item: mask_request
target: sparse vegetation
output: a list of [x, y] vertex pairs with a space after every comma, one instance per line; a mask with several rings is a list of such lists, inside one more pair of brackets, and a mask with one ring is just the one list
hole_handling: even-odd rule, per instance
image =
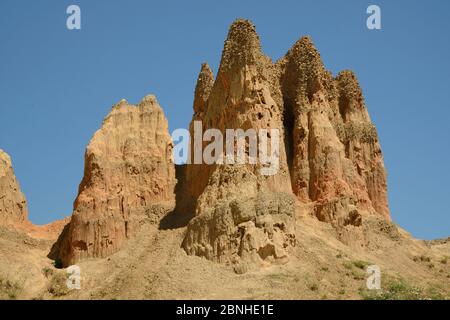
[[22, 288], [18, 282], [12, 281], [8, 279], [4, 279], [0, 276], [0, 299], [9, 299], [13, 300], [17, 298], [22, 289]]
[[309, 284], [308, 288], [312, 291], [318, 291], [319, 287], [316, 283], [311, 283], [313, 284]]
[[48, 267], [44, 267], [42, 270], [42, 272], [46, 278], [47, 278], [52, 275], [53, 275], [53, 271], [52, 269]]
[[370, 263], [365, 261], [359, 260], [355, 261], [353, 261], [353, 265], [358, 268], [364, 270], [368, 265], [369, 267]]
[[353, 264], [350, 262], [347, 261], [343, 263], [344, 268], [348, 270], [351, 270], [353, 268]]
[[422, 288], [412, 285], [408, 283], [403, 279], [397, 279], [389, 278], [385, 280], [384, 279], [381, 290], [370, 290], [363, 288], [359, 288], [359, 293], [362, 298], [366, 300], [420, 300], [441, 299], [445, 299], [445, 297], [438, 288], [429, 287], [426, 293]]
[[352, 270], [351, 274], [354, 280], [364, 280], [366, 277], [364, 273], [358, 270]]
[[365, 270], [365, 269], [370, 263], [361, 260], [358, 260], [354, 261], [347, 261], [343, 263], [343, 267], [347, 270], [346, 275], [353, 278], [354, 280], [358, 280], [358, 281], [366, 279], [365, 278], [365, 274], [360, 270]]
[[427, 263], [431, 262], [431, 258], [427, 256], [423, 255], [419, 256], [415, 256], [413, 257], [413, 261], [418, 262], [429, 262]]
[[50, 281], [50, 283], [47, 290], [52, 295], [56, 297], [60, 297], [68, 294], [69, 290], [66, 283], [67, 279], [67, 275], [64, 273], [58, 272], [53, 275]]

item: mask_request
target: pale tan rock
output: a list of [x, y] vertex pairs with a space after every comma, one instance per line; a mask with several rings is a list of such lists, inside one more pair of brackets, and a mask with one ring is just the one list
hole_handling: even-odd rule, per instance
[[347, 70], [340, 73], [336, 79], [337, 85], [339, 92], [339, 108], [345, 128], [345, 137], [344, 142], [346, 153], [346, 157], [352, 160], [357, 172], [364, 180], [373, 208], [378, 213], [389, 219], [390, 215], [388, 204], [387, 191], [386, 171], [384, 165], [381, 148], [375, 126], [371, 122], [364, 100], [360, 86], [353, 72]]
[[237, 264], [243, 262], [251, 262], [257, 264], [268, 262], [287, 262], [289, 248], [295, 245], [294, 210], [294, 199], [289, 193], [268, 191], [265, 187], [262, 179], [244, 166], [231, 165], [217, 168], [210, 178], [209, 183], [197, 202], [196, 215], [190, 222], [183, 246], [188, 254], [195, 254], [217, 262]]
[[207, 63], [202, 63], [201, 70], [198, 78], [197, 83], [195, 90], [194, 107], [194, 113], [197, 114], [204, 112], [207, 104], [208, 98], [214, 84], [214, 76], [212, 71], [210, 67]]
[[139, 222], [161, 206], [171, 207], [174, 200], [175, 172], [172, 157], [172, 142], [169, 134], [167, 121], [155, 97], [151, 95], [146, 97], [136, 106], [130, 105], [124, 100], [113, 107], [111, 113], [106, 117], [100, 130], [97, 131], [86, 149], [84, 177], [79, 186], [79, 192], [74, 204], [74, 209], [70, 224], [61, 244], [60, 255], [63, 265], [70, 265], [84, 258], [97, 257], [105, 257], [119, 250], [123, 245], [125, 240], [133, 236], [139, 228]]
[[[259, 263], [266, 261], [284, 261], [288, 258], [286, 251], [294, 244], [293, 227], [294, 206], [286, 153], [282, 142], [280, 148], [280, 167], [276, 175], [266, 176], [262, 175], [258, 164], [237, 165], [207, 164], [189, 164], [186, 168], [187, 192], [195, 208], [195, 217], [189, 224], [187, 233], [183, 246], [188, 253], [203, 256], [215, 261], [238, 263], [244, 261]], [[194, 136], [193, 121], [203, 121], [203, 130], [214, 128], [224, 133], [226, 129], [279, 129], [281, 140], [284, 135], [281, 94], [278, 88], [275, 84], [277, 80], [271, 60], [262, 54], [258, 36], [252, 23], [246, 20], [237, 20], [232, 25], [225, 43], [218, 75], [211, 90], [204, 90], [200, 95], [198, 88], [204, 88], [202, 79], [207, 78], [210, 84], [212, 73], [203, 67], [199, 77], [194, 104], [195, 113], [190, 128], [191, 136]], [[273, 201], [274, 210], [263, 210], [258, 206], [265, 201]], [[271, 136], [266, 143], [271, 144]], [[206, 103], [204, 97], [208, 97]]]
[[26, 199], [21, 191], [20, 186], [15, 176], [10, 156], [0, 149], [0, 225], [11, 226], [17, 226], [28, 223], [28, 211]]
[[66, 224], [69, 222], [68, 218], [54, 221], [45, 225], [35, 225], [29, 221], [27, 201], [25, 196], [22, 192], [18, 181], [15, 176], [10, 156], [0, 149], [0, 226], [3, 226], [10, 230], [14, 230], [37, 239], [41, 239], [56, 240]]

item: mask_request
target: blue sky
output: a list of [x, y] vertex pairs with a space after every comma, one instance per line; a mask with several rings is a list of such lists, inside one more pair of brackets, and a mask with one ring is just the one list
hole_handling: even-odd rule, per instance
[[[450, 236], [450, 174], [446, 167], [450, 162], [449, 138], [450, 102], [450, 1], [254, 1], [172, 1], [116, 0], [76, 1], [48, 0], [42, 1], [0, 0], [0, 147], [11, 155], [16, 174], [29, 203], [30, 218], [34, 223], [43, 224], [70, 214], [83, 172], [84, 149], [113, 104], [124, 98], [134, 104], [149, 93], [155, 93], [168, 118], [171, 130], [188, 126], [192, 113], [193, 90], [201, 63], [207, 61], [217, 71], [224, 40], [230, 23], [238, 17], [251, 19], [255, 24], [265, 52], [275, 60], [281, 57], [297, 39], [306, 34], [311, 35], [327, 68], [336, 74], [343, 69], [355, 70], [362, 86], [370, 114], [378, 129], [388, 172], [389, 197], [393, 220], [417, 237], [426, 239]], [[370, 3], [380, 5], [382, 14], [382, 30], [369, 31], [366, 27], [366, 9]], [[74, 3], [81, 7], [82, 30], [70, 31], [66, 28], [66, 7]]]

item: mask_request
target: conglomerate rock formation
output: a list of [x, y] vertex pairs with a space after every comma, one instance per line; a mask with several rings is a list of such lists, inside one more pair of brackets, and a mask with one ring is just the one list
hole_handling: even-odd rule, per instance
[[0, 149], [0, 225], [12, 226], [16, 227], [28, 223], [28, 214], [27, 203], [25, 197], [21, 191], [19, 184], [15, 176], [9, 155]]
[[[288, 260], [291, 249], [295, 244], [295, 216], [305, 212], [333, 225], [341, 242], [350, 243], [368, 216], [388, 221], [390, 217], [387, 199], [386, 173], [376, 130], [370, 119], [358, 81], [352, 71], [343, 71], [335, 77], [324, 68], [320, 55], [309, 37], [303, 37], [276, 63], [262, 53], [260, 41], [253, 24], [247, 20], [238, 19], [230, 26], [216, 78], [206, 62], [202, 65], [195, 90], [194, 113], [189, 129], [191, 136], [189, 163], [179, 170], [182, 174], [176, 190], [175, 168], [172, 158], [172, 143], [166, 119], [154, 96], [146, 96], [136, 107], [123, 100], [115, 106], [93, 138], [86, 150], [84, 176], [80, 184], [71, 219], [55, 245], [63, 265], [67, 266], [85, 258], [107, 256], [118, 251], [139, 229], [140, 224], [146, 221], [156, 222], [176, 204], [178, 213], [190, 218], [182, 246], [188, 254], [202, 256], [217, 262], [234, 264], [237, 271], [246, 271], [247, 267], [267, 263], [282, 263]], [[9, 157], [0, 152], [0, 223], [20, 223], [27, 219], [26, 203], [12, 172]], [[241, 130], [244, 138], [243, 151], [246, 163], [228, 162], [228, 141], [224, 141], [220, 149], [209, 149], [209, 143], [226, 135], [227, 129]], [[257, 130], [257, 147], [264, 145], [271, 154], [275, 141], [280, 145], [274, 154], [278, 160], [275, 167], [261, 161], [260, 154], [252, 154], [252, 141], [246, 134], [249, 129]], [[223, 136], [202, 136], [207, 129], [217, 129]], [[234, 153], [239, 143], [234, 135], [231, 145]], [[209, 152], [211, 162], [205, 162], [204, 154]]]
[[113, 107], [111, 112], [105, 119], [101, 128], [95, 134], [88, 146], [85, 155], [85, 165], [84, 176], [80, 184], [78, 195], [74, 203], [74, 209], [69, 227], [62, 236], [59, 255], [63, 265], [70, 265], [81, 259], [92, 257], [104, 257], [119, 250], [126, 239], [132, 237], [138, 229], [140, 222], [146, 219], [156, 220], [155, 215], [160, 215], [173, 205], [174, 200], [175, 172], [172, 156], [172, 141], [168, 131], [167, 121], [155, 97], [151, 95], [146, 97], [136, 106], [130, 105], [124, 100]]
[[[216, 80], [206, 63], [202, 67], [195, 93], [194, 114], [190, 128], [192, 138], [194, 134], [194, 121], [202, 121], [203, 129], [216, 128], [223, 132], [227, 129], [278, 129], [280, 133], [279, 169], [275, 175], [261, 176], [259, 164], [227, 165], [188, 164], [186, 170], [187, 197], [195, 209], [195, 217], [191, 220], [183, 246], [188, 253], [203, 256], [215, 261], [236, 263], [244, 261], [261, 262], [285, 261], [290, 247], [295, 244], [294, 233], [295, 204], [306, 204], [312, 214], [322, 221], [329, 222], [339, 229], [346, 226], [359, 227], [363, 216], [370, 214], [389, 219], [386, 186], [386, 175], [376, 130], [369, 117], [357, 79], [351, 71], [343, 71], [335, 78], [324, 67], [319, 54], [309, 37], [303, 37], [275, 64], [262, 53], [258, 36], [251, 21], [238, 19], [231, 25], [225, 44]], [[192, 142], [191, 158], [199, 146]]]
[[[276, 174], [264, 175], [260, 172], [264, 164], [195, 164], [195, 152], [199, 149], [194, 142], [190, 145], [194, 148], [191, 154], [193, 164], [187, 165], [186, 178], [189, 198], [195, 202], [195, 216], [190, 223], [183, 246], [188, 253], [204, 256], [215, 261], [236, 263], [242, 260], [256, 262], [267, 261], [286, 261], [288, 248], [295, 242], [293, 232], [294, 200], [284, 143], [280, 143], [279, 156], [279, 166]], [[278, 129], [280, 138], [284, 137], [282, 101], [280, 92], [270, 59], [262, 53], [258, 36], [253, 25], [246, 21], [237, 20], [231, 27], [225, 44], [218, 75], [212, 86], [213, 74], [207, 65], [202, 66], [196, 90], [194, 105], [195, 113], [190, 128], [192, 138], [196, 135], [193, 129], [194, 121], [201, 121], [204, 130], [214, 128], [224, 133], [229, 129], [271, 129]], [[272, 144], [272, 140], [277, 138], [269, 133], [265, 142], [269, 148]], [[250, 154], [249, 139], [246, 143], [246, 157]]]
[[281, 90], [283, 93], [286, 129], [292, 158], [291, 176], [293, 189], [300, 201], [315, 201], [315, 214], [321, 221], [346, 220], [349, 212], [357, 216], [356, 209], [389, 217], [386, 188], [386, 175], [376, 130], [369, 117], [357, 79], [351, 71], [343, 71], [335, 78], [324, 68], [319, 54], [308, 37], [303, 37], [290, 49], [284, 58], [277, 62], [277, 67], [281, 70], [280, 75]]

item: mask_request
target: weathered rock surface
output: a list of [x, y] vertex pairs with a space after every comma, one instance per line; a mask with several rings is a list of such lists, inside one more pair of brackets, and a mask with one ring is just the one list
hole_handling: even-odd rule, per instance
[[27, 203], [25, 197], [21, 191], [20, 186], [15, 176], [9, 155], [0, 149], [0, 225], [11, 226], [17, 227], [28, 223], [28, 214]]
[[[275, 175], [261, 175], [262, 164], [191, 164], [186, 167], [186, 178], [190, 197], [194, 203], [196, 217], [190, 222], [183, 246], [188, 253], [203, 256], [215, 261], [237, 263], [241, 260], [259, 263], [263, 261], [286, 261], [288, 248], [295, 242], [293, 234], [294, 198], [293, 198], [286, 154], [283, 143], [281, 143], [279, 153], [279, 167]], [[211, 128], [219, 129], [223, 134], [228, 129], [278, 129], [281, 140], [284, 135], [283, 127], [281, 94], [277, 85], [277, 80], [270, 59], [262, 54], [259, 39], [254, 27], [249, 21], [237, 20], [231, 27], [225, 43], [218, 75], [212, 87], [203, 83], [210, 84], [213, 80], [212, 72], [205, 64], [202, 68], [197, 85], [194, 106], [194, 114], [190, 129], [193, 138], [193, 122], [201, 120], [204, 130]], [[269, 136], [266, 141], [269, 147], [273, 137]], [[249, 155], [248, 139], [245, 156]]]
[[258, 264], [264, 261], [269, 262], [287, 262], [289, 248], [295, 244], [294, 225], [293, 221], [294, 209], [294, 199], [290, 194], [283, 192], [275, 192], [267, 190], [261, 177], [256, 175], [244, 166], [225, 166], [216, 169], [212, 175], [207, 186], [197, 202], [196, 215], [189, 224], [187, 235], [184, 241], [183, 246], [188, 253], [203, 256], [214, 261], [226, 263], [254, 262]]
[[63, 265], [70, 265], [81, 259], [92, 257], [105, 257], [119, 250], [127, 239], [134, 235], [143, 219], [153, 219], [153, 214], [163, 214], [166, 209], [173, 205], [174, 198], [175, 172], [172, 156], [172, 142], [169, 134], [167, 121], [155, 97], [151, 95], [146, 97], [136, 106], [130, 105], [124, 100], [113, 107], [111, 113], [106, 117], [100, 130], [96, 132], [86, 150], [84, 176], [79, 187], [79, 192], [74, 204], [74, 209], [70, 225], [63, 236], [59, 254]]
[[[324, 68], [320, 55], [309, 37], [303, 37], [276, 64], [262, 53], [258, 36], [252, 23], [246, 20], [237, 20], [232, 25], [225, 43], [216, 80], [206, 63], [202, 67], [195, 93], [194, 114], [190, 128], [192, 138], [194, 134], [194, 121], [202, 121], [203, 129], [216, 128], [223, 132], [227, 129], [265, 129], [274, 128], [280, 130], [280, 166], [276, 174], [269, 176], [260, 175], [260, 165], [188, 164], [186, 168], [186, 195], [195, 209], [195, 218], [191, 220], [183, 246], [186, 252], [222, 262], [257, 261], [275, 261], [279, 258], [286, 259], [289, 247], [295, 244], [292, 231], [294, 223], [294, 197], [297, 204], [305, 204], [319, 220], [331, 223], [337, 228], [359, 228], [363, 215], [372, 214], [389, 219], [386, 186], [386, 174], [377, 133], [369, 117], [357, 79], [351, 71], [343, 71], [336, 78]], [[271, 209], [261, 211], [261, 205], [269, 200]], [[190, 156], [196, 158], [192, 150]]]

